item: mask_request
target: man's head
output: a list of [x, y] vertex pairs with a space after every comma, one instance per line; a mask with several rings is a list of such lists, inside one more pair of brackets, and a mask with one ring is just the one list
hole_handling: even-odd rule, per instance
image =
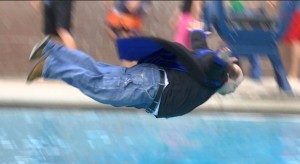
[[125, 4], [130, 13], [134, 13], [133, 14], [137, 13], [140, 7], [141, 3], [141, 1], [139, 0], [127, 0], [129, 1], [125, 1]]
[[218, 93], [223, 95], [228, 94], [234, 92], [236, 88], [240, 85], [244, 78], [243, 77], [243, 73], [240, 67], [236, 64], [231, 64], [229, 67], [227, 75], [228, 77], [228, 79], [221, 88], [217, 91]]

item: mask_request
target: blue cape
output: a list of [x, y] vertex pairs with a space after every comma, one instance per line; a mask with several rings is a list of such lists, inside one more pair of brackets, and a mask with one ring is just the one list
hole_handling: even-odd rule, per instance
[[137, 37], [135, 38], [127, 38], [117, 39], [116, 43], [118, 52], [121, 59], [132, 61], [138, 61], [138, 63], [151, 63], [161, 67], [176, 70], [184, 71], [188, 73], [198, 81], [214, 87], [220, 87], [224, 82], [223, 74], [225, 69], [226, 63], [216, 56], [214, 51], [207, 49], [200, 50], [192, 52], [185, 48], [181, 45], [177, 43], [157, 38], [151, 37]]
[[178, 70], [185, 71], [185, 69], [178, 61], [175, 54], [169, 51], [165, 48], [158, 42], [155, 41], [155, 38], [140, 37], [136, 37], [136, 38], [117, 39], [117, 48], [120, 58], [123, 59], [131, 61], [138, 61], [138, 63], [151, 63], [156, 65], [160, 67]]

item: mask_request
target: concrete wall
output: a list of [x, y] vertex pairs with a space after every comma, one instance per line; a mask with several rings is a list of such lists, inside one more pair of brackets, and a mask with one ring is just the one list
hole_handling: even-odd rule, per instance
[[[34, 44], [43, 38], [42, 30], [42, 16], [32, 8], [29, 1], [0, 1], [0, 77], [3, 78], [9, 77], [18, 78], [25, 78], [33, 64], [28, 62], [28, 56]], [[80, 49], [92, 55], [95, 59], [113, 64], [119, 64], [118, 58], [112, 42], [106, 34], [103, 28], [106, 9], [103, 1], [76, 1], [74, 6], [73, 23], [73, 33]], [[153, 1], [154, 5], [150, 13], [150, 16], [146, 17], [145, 24], [147, 34], [172, 39], [172, 32], [168, 27], [168, 20], [173, 12], [174, 8], [178, 6], [179, 1]], [[221, 41], [217, 35], [212, 35], [208, 41], [211, 48], [215, 49]], [[271, 75], [272, 71], [268, 60], [263, 59], [265, 64], [263, 72], [267, 75]], [[245, 62], [245, 69], [248, 70], [247, 62]]]

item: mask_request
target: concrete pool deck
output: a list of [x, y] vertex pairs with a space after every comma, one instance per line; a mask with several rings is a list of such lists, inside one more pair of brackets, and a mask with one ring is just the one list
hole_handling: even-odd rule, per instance
[[[264, 113], [268, 112], [281, 113], [291, 113], [300, 114], [300, 82], [295, 82], [291, 83], [295, 97], [289, 97], [279, 90], [277, 85], [272, 77], [266, 77], [260, 82], [256, 82], [248, 78], [246, 78], [236, 92], [230, 95], [224, 96], [215, 94], [211, 99], [201, 106], [198, 107], [194, 112], [204, 111], [207, 112], [260, 112]], [[5, 107], [22, 107], [55, 108], [59, 107], [68, 108], [109, 108], [118, 109], [120, 108], [115, 108], [108, 105], [98, 103], [84, 95], [78, 90], [60, 81], [53, 81], [39, 80], [31, 84], [27, 84], [24, 79], [0, 79], [0, 106]]]

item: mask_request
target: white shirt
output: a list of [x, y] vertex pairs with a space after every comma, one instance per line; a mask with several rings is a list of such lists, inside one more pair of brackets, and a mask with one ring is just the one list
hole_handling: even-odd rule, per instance
[[[152, 114], [156, 116], [158, 115], [159, 108], [160, 104], [161, 98], [160, 98], [159, 102], [154, 111]], [[165, 83], [163, 90], [165, 89], [165, 88], [169, 83], [166, 72], [164, 71], [165, 78], [164, 85]]]

